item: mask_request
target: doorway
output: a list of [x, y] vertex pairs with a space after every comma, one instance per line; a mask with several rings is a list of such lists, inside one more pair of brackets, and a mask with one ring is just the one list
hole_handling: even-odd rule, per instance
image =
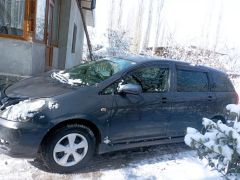
[[53, 56], [53, 48], [54, 48], [52, 43], [53, 37], [53, 33], [54, 17], [54, 13], [55, 1], [53, 0], [48, 0], [47, 6], [48, 4], [47, 11], [47, 33], [46, 46], [46, 56], [45, 69], [48, 70], [52, 68]]

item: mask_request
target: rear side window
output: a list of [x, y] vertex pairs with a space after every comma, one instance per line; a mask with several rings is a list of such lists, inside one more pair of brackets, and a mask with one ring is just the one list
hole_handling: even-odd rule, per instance
[[230, 80], [227, 76], [227, 75], [222, 74], [218, 73], [212, 73], [212, 77], [214, 82], [214, 84], [212, 88], [212, 91], [217, 92], [234, 92], [234, 88]]
[[208, 79], [207, 73], [203, 72], [194, 71], [186, 70], [177, 70], [177, 91], [180, 92], [204, 92], [208, 91], [209, 84]]

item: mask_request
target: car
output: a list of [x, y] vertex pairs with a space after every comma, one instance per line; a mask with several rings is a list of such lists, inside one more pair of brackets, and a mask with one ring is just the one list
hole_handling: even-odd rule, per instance
[[53, 70], [38, 76], [23, 80], [5, 89], [1, 94], [0, 129], [0, 152], [12, 157], [36, 159], [41, 159], [52, 172], [63, 173], [72, 173], [86, 166], [95, 153], [99, 154], [136, 147], [182, 142], [188, 126], [201, 129], [202, 117], [225, 121], [224, 109], [227, 104], [238, 103], [238, 96], [231, 82], [226, 74], [212, 68], [195, 65], [179, 61], [153, 58], [141, 56], [130, 56], [128, 57], [113, 57], [84, 63], [64, 71]]

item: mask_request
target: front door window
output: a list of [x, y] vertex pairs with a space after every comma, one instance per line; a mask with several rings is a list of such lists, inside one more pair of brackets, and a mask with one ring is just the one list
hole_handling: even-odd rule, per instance
[[137, 84], [141, 86], [143, 91], [143, 93], [164, 92], [168, 90], [169, 83], [168, 82], [169, 76], [169, 72], [168, 68], [162, 68], [156, 67], [152, 66], [154, 67], [148, 67], [141, 69], [129, 74], [124, 80], [124, 84], [129, 84], [129, 83], [133, 84]]

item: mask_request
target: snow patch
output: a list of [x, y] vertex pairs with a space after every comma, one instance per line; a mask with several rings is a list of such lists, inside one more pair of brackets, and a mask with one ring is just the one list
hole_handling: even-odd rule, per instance
[[80, 79], [72, 79], [70, 78], [70, 74], [68, 73], [63, 72], [65, 71], [60, 71], [58, 72], [53, 72], [51, 75], [52, 78], [56, 79], [62, 83], [72, 85], [70, 86], [75, 86], [80, 84], [84, 84], [84, 82]]
[[188, 127], [190, 128], [187, 128], [187, 134], [191, 133], [189, 134], [191, 134], [199, 132], [195, 129], [193, 128]]
[[226, 106], [226, 109], [231, 113], [236, 113], [238, 117], [240, 114], [240, 105], [232, 104], [230, 104]]
[[[6, 107], [6, 109], [2, 111], [0, 111], [0, 115], [2, 118], [14, 121], [26, 121], [30, 118], [34, 117], [44, 106], [47, 106], [50, 110], [59, 108], [59, 104], [56, 102], [50, 99], [37, 99], [33, 100], [29, 99], [27, 100], [21, 101], [17, 104]], [[42, 116], [41, 114], [40, 119], [44, 118], [43, 114]]]
[[[14, 159], [4, 155], [0, 155], [0, 164], [1, 168], [0, 175], [0, 179], [8, 180], [17, 179], [27, 179], [31, 180], [38, 179], [57, 179], [80, 180], [88, 180], [92, 179], [107, 180], [145, 180], [149, 179], [150, 180], [182, 180], [199, 179], [223, 180], [222, 175], [216, 171], [212, 171], [206, 166], [206, 162], [198, 159], [195, 151], [183, 150], [182, 152], [181, 148], [174, 146], [165, 146], [170, 148], [164, 148], [163, 149], [164, 145], [157, 147], [150, 147], [148, 152], [144, 153], [131, 151], [127, 155], [120, 152], [115, 154], [114, 157], [103, 156], [101, 161], [98, 160], [94, 165], [94, 170], [89, 169], [87, 172], [65, 175], [44, 172], [36, 168], [25, 160], [19, 159]], [[114, 168], [114, 165], [119, 163], [118, 168]], [[127, 164], [124, 163], [126, 158]], [[170, 155], [169, 152], [173, 152]]]
[[207, 118], [203, 118], [203, 119], [202, 123], [205, 128], [207, 128], [207, 126], [216, 125], [213, 121]]
[[111, 140], [110, 142], [109, 137], [105, 137], [104, 142], [106, 144], [112, 143], [111, 142]]
[[235, 121], [233, 126], [235, 130], [239, 133], [240, 133], [240, 122]]
[[27, 100], [19, 102], [18, 104], [12, 105], [8, 107], [3, 111], [1, 113], [1, 117], [7, 119], [15, 121], [19, 121], [17, 120], [23, 121], [27, 120], [29, 118], [33, 117], [45, 104], [46, 103], [45, 100], [41, 99], [37, 100]]
[[51, 100], [48, 102], [48, 107], [50, 110], [54, 109], [58, 109], [59, 108], [59, 104], [58, 103]]

